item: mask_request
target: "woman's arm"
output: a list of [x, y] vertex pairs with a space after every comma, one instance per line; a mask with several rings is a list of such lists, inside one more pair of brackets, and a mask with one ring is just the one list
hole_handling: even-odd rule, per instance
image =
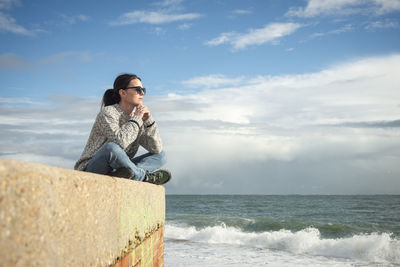
[[137, 116], [132, 116], [131, 119], [120, 127], [119, 124], [119, 118], [120, 114], [116, 111], [109, 109], [103, 109], [103, 111], [99, 113], [98, 118], [99, 123], [101, 128], [101, 131], [106, 137], [109, 141], [114, 142], [120, 145], [124, 150], [133, 142], [137, 139], [141, 126], [142, 128], [143, 123], [142, 119]]
[[151, 153], [160, 153], [162, 150], [162, 142], [159, 133], [157, 124], [156, 124], [151, 115], [149, 115], [147, 119], [144, 123], [144, 132], [142, 136], [140, 137], [139, 144]]

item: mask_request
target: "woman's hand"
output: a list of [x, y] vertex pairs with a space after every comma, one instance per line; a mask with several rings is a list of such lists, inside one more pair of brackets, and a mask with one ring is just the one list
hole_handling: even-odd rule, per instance
[[145, 106], [142, 106], [143, 108], [144, 113], [142, 119], [144, 121], [145, 121], [150, 117], [150, 113], [149, 109]]
[[150, 112], [148, 108], [145, 106], [140, 105], [138, 106], [137, 106], [135, 111], [134, 114], [134, 115], [139, 117], [142, 118], [143, 121], [147, 120], [150, 116]]
[[134, 111], [134, 116], [141, 117], [139, 118], [143, 119], [144, 111], [144, 106], [136, 106], [135, 113]]

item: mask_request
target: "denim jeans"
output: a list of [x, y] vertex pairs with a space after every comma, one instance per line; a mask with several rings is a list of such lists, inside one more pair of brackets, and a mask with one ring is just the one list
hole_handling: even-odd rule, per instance
[[103, 145], [96, 153], [89, 162], [86, 167], [85, 171], [90, 172], [101, 174], [107, 174], [114, 170], [118, 169], [123, 167], [131, 169], [134, 174], [134, 180], [143, 181], [145, 177], [146, 173], [154, 171], [158, 169], [165, 164], [166, 160], [165, 152], [161, 150], [161, 153], [157, 154], [151, 153], [147, 153], [137, 157], [130, 159], [124, 150], [117, 144], [113, 142], [110, 142]]

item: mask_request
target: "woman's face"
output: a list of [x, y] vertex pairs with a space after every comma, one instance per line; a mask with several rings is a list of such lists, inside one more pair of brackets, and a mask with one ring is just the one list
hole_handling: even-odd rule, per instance
[[[129, 104], [131, 104], [135, 106], [142, 105], [144, 93], [142, 91], [140, 94], [135, 90], [137, 89], [130, 88], [129, 89], [121, 90], [120, 89], [121, 95], [121, 100]], [[143, 87], [141, 81], [137, 79], [132, 79], [127, 87]]]

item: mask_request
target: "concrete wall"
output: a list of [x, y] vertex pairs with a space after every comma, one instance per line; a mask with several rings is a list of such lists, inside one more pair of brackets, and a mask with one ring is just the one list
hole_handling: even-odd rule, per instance
[[163, 244], [163, 235], [164, 227], [160, 227], [159, 229], [132, 250], [127, 253], [121, 258], [117, 260], [115, 264], [110, 267], [128, 267], [133, 266], [137, 267], [152, 266], [163, 266], [163, 253], [164, 249]]
[[165, 187], [130, 180], [65, 169], [38, 164], [1, 159], [0, 167], [0, 266], [108, 266], [112, 265], [119, 266], [125, 261], [131, 259], [131, 265], [144, 266], [163, 266], [162, 257], [163, 253], [162, 236], [165, 219]]

